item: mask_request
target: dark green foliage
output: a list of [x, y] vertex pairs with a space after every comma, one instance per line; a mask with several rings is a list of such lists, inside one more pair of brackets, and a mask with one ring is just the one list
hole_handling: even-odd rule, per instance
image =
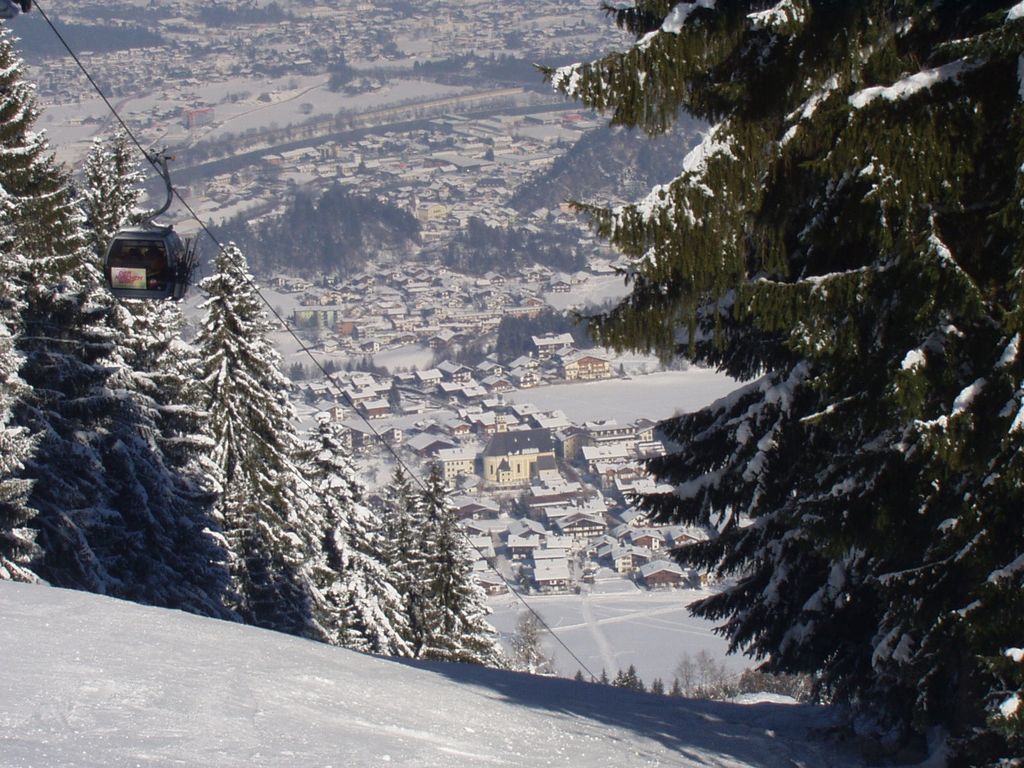
[[529, 213], [540, 208], [554, 209], [570, 200], [580, 199], [617, 201], [627, 199], [658, 184], [667, 183], [673, 179], [685, 156], [699, 140], [703, 124], [696, 120], [684, 118], [665, 135], [651, 138], [639, 131], [607, 127], [588, 132], [564, 154], [557, 157], [550, 168], [516, 188], [509, 206], [523, 213]]
[[292, 273], [315, 277], [338, 274], [345, 275], [360, 268], [372, 254], [384, 249], [402, 249], [419, 238], [419, 224], [411, 214], [371, 198], [354, 195], [340, 185], [334, 185], [316, 200], [306, 192], [298, 192], [281, 216], [250, 226], [244, 214], [226, 223], [221, 229], [221, 240], [233, 242], [247, 254], [254, 270], [265, 272], [286, 266]]
[[217, 257], [217, 272], [200, 283], [208, 297], [203, 306], [207, 311], [197, 342], [201, 357], [200, 384], [212, 446], [210, 454], [222, 492], [216, 508], [231, 552], [232, 606], [246, 623], [286, 632], [322, 638], [322, 631], [313, 624], [310, 593], [299, 572], [304, 558], [299, 546], [305, 533], [297, 492], [298, 474], [292, 459], [298, 448], [287, 391], [289, 384], [280, 372], [280, 357], [267, 338], [270, 326], [241, 251], [230, 245]]
[[521, 229], [504, 229], [490, 226], [477, 217], [471, 217], [466, 226], [455, 235], [442, 255], [442, 262], [453, 270], [466, 274], [482, 275], [491, 271], [506, 275], [519, 274], [524, 267], [539, 264], [559, 271], [574, 272], [586, 267], [586, 255], [578, 242], [578, 233], [567, 229], [560, 232], [553, 230], [540, 234]]
[[[1022, 107], [1019, 63], [1024, 44], [1024, 20], [1007, 18], [1011, 2], [789, 2], [719, 2], [712, 8], [654, 0], [612, 14], [637, 35], [659, 30], [629, 51], [583, 66], [547, 71], [556, 86], [625, 125], [661, 134], [683, 108], [713, 125], [701, 148], [689, 157], [680, 176], [639, 203], [614, 209], [582, 205], [600, 232], [632, 259], [630, 296], [593, 323], [599, 340], [616, 347], [654, 350], [667, 358], [681, 351], [743, 379], [762, 377], [707, 409], [663, 424], [675, 452], [649, 463], [657, 478], [678, 490], [643, 502], [662, 521], [713, 524], [720, 536], [679, 550], [680, 561], [735, 579], [735, 585], [697, 604], [697, 613], [720, 621], [733, 646], [763, 659], [766, 670], [814, 673], [828, 697], [851, 705], [859, 720], [899, 743], [936, 725], [947, 730], [958, 761], [977, 765], [1019, 752], [1020, 721], [1002, 717], [997, 706], [1019, 693], [1020, 675], [1004, 652], [1021, 644], [1024, 522], [1022, 302]], [[674, 7], [673, 30], [659, 29]]]
[[619, 671], [611, 684], [614, 686], [642, 692], [646, 690], [644, 684], [638, 675], [634, 665], [631, 664], [626, 671], [620, 670]]
[[[101, 53], [131, 49], [163, 46], [169, 43], [156, 31], [151, 18], [142, 19], [140, 24], [81, 24], [67, 21], [56, 14], [51, 14], [51, 19], [74, 50]], [[19, 39], [19, 48], [29, 60], [65, 58], [68, 52], [38, 14], [29, 13], [19, 17], [15, 26], [15, 31]], [[119, 20], [127, 18], [130, 13], [126, 14], [119, 10], [118, 15]]]
[[272, 1], [266, 5], [251, 3], [229, 7], [217, 4], [205, 4], [199, 6], [199, 20], [201, 24], [208, 26], [219, 27], [243, 25], [278, 24], [290, 18], [292, 14], [277, 3]]
[[420, 658], [498, 666], [503, 666], [502, 656], [497, 641], [496, 633], [486, 620], [487, 609], [484, 593], [473, 579], [470, 553], [464, 532], [460, 530], [439, 468], [435, 465], [419, 497], [423, 526], [421, 547], [426, 557], [425, 566], [419, 575], [423, 582], [422, 603], [417, 607], [422, 642], [416, 654]]

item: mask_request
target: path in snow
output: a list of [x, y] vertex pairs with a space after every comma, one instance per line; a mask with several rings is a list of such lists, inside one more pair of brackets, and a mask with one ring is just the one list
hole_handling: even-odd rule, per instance
[[618, 662], [610, 645], [600, 629], [599, 622], [595, 617], [591, 606], [589, 594], [583, 594], [581, 601], [582, 613], [585, 620], [584, 625], [566, 626], [561, 626], [557, 629], [560, 638], [563, 632], [570, 631], [581, 626], [586, 626], [589, 630], [600, 653], [604, 669], [613, 675], [615, 670], [618, 670]]

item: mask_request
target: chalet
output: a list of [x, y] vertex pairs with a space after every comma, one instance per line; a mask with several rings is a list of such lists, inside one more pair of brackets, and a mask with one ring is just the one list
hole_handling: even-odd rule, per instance
[[632, 529], [626, 534], [625, 541], [634, 546], [644, 548], [653, 551], [659, 551], [665, 544], [665, 536], [663, 532], [659, 530], [641, 529]]
[[513, 369], [509, 375], [512, 382], [517, 388], [523, 389], [538, 386], [541, 382], [540, 376], [536, 370], [532, 368], [521, 367]]
[[553, 333], [549, 333], [539, 336], [532, 336], [531, 340], [537, 352], [537, 357], [542, 360], [549, 359], [561, 350], [574, 347], [574, 341], [572, 335], [568, 333], [555, 334]]
[[485, 481], [502, 485], [525, 484], [535, 474], [537, 461], [546, 456], [554, 459], [554, 451], [550, 435], [546, 430], [521, 430], [517, 431], [499, 432], [491, 436], [483, 455], [483, 477]]
[[493, 561], [496, 556], [491, 537], [485, 534], [480, 535], [470, 535], [467, 537], [471, 548], [471, 553], [481, 560], [488, 561]]
[[542, 592], [559, 592], [568, 590], [571, 584], [571, 574], [568, 559], [558, 559], [534, 561], [532, 573], [532, 580], [536, 588]]
[[449, 438], [428, 432], [421, 432], [406, 440], [405, 445], [415, 453], [421, 457], [435, 457], [439, 450], [446, 449], [456, 448], [457, 444]]
[[469, 497], [453, 497], [451, 501], [455, 508], [457, 518], [461, 521], [478, 520], [497, 520], [500, 515], [500, 507], [492, 501], [484, 499], [476, 499]]
[[596, 461], [592, 464], [594, 473], [599, 477], [603, 491], [619, 487], [616, 481], [623, 485], [629, 485], [642, 474], [641, 468], [633, 462], [626, 463], [619, 461], [612, 462]]
[[467, 421], [461, 419], [450, 424], [447, 429], [448, 434], [459, 437], [469, 435], [472, 431], [472, 425]]
[[625, 575], [634, 573], [639, 568], [651, 561], [652, 557], [651, 552], [638, 547], [626, 546], [622, 546], [612, 550], [609, 556], [613, 568], [619, 573]]
[[443, 381], [443, 376], [442, 372], [435, 368], [415, 372], [416, 383], [423, 389], [427, 390], [434, 387]]
[[441, 372], [445, 381], [463, 384], [467, 384], [473, 380], [473, 371], [469, 367], [449, 361], [443, 361], [437, 365], [437, 369]]
[[570, 514], [555, 521], [555, 531], [560, 535], [571, 537], [575, 542], [583, 542], [607, 532], [607, 525], [601, 516], [593, 513], [579, 512]]
[[672, 547], [682, 546], [688, 544], [707, 540], [708, 536], [707, 532], [699, 528], [690, 526], [673, 526], [667, 529], [666, 534], [668, 541]]
[[433, 350], [440, 350], [452, 343], [455, 337], [455, 333], [450, 330], [444, 329], [434, 334], [429, 336], [426, 341], [427, 345]]
[[481, 384], [489, 393], [504, 393], [512, 391], [516, 388], [508, 377], [504, 375], [497, 374], [488, 376], [482, 379]]
[[612, 368], [608, 359], [594, 354], [578, 352], [560, 356], [560, 372], [562, 377], [568, 381], [582, 381], [606, 379], [612, 377]]
[[684, 569], [674, 562], [663, 560], [656, 560], [640, 566], [639, 570], [640, 580], [649, 588], [676, 588], [686, 586], [699, 586], [700, 580], [696, 573], [691, 569]]
[[519, 561], [533, 558], [534, 552], [543, 546], [543, 538], [535, 534], [525, 535], [516, 535], [510, 533], [506, 541], [507, 554], [512, 560]]
[[502, 375], [507, 373], [507, 369], [498, 363], [491, 360], [485, 360], [476, 366], [476, 372], [482, 377], [497, 375]]
[[361, 414], [369, 419], [380, 419], [385, 418], [391, 414], [391, 406], [386, 400], [378, 399], [365, 402], [359, 404], [358, 409]]

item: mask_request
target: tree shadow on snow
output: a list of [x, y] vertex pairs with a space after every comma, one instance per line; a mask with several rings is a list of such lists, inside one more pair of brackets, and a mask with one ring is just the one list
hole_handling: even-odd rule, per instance
[[566, 719], [566, 733], [571, 733], [571, 719], [578, 718], [625, 730], [658, 743], [699, 765], [711, 758], [725, 756], [744, 764], [766, 768], [802, 764], [821, 766], [861, 766], [862, 759], [827, 741], [823, 733], [833, 725], [833, 714], [823, 706], [777, 703], [744, 704], [687, 699], [644, 693], [600, 684], [502, 671], [465, 664], [388, 659], [395, 662], [425, 670], [447, 677], [460, 685], [485, 690], [485, 696], [538, 711], [547, 711]]

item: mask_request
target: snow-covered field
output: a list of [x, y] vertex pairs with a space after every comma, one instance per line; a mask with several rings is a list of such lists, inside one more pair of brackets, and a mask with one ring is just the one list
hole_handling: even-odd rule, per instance
[[[587, 669], [598, 677], [603, 669], [611, 677], [633, 664], [646, 686], [658, 677], [670, 687], [678, 665], [685, 655], [694, 660], [702, 651], [735, 675], [755, 663], [742, 655], [727, 656], [727, 641], [712, 632], [714, 623], [688, 615], [686, 605], [710, 593], [704, 590], [652, 591], [640, 590], [629, 580], [614, 578], [595, 584], [592, 590], [579, 595], [527, 595], [528, 603], [579, 660], [573, 658], [561, 644], [547, 636], [542, 642], [547, 656], [553, 661], [556, 674], [570, 678], [579, 670], [587, 677]], [[514, 595], [491, 597], [489, 604], [493, 611], [489, 619], [505, 640], [515, 632], [520, 615], [527, 610]], [[587, 667], [581, 670], [579, 661]]]
[[826, 709], [782, 703], [741, 704], [694, 702], [551, 678], [539, 678], [461, 665], [406, 663], [367, 656], [270, 632], [77, 592], [0, 582], [0, 646], [3, 650], [3, 673], [0, 685], [0, 767], [88, 768], [181, 766], [323, 768], [378, 766], [596, 766], [843, 767], [863, 764], [817, 736], [831, 722]]
[[560, 410], [574, 423], [602, 419], [615, 419], [621, 424], [630, 423], [641, 417], [657, 421], [679, 413], [697, 411], [735, 389], [740, 384], [724, 374], [705, 368], [692, 367], [683, 371], [668, 371], [636, 376], [629, 379], [613, 379], [601, 381], [560, 384], [515, 391], [505, 395], [506, 400], [518, 403], [530, 403], [543, 410]]

